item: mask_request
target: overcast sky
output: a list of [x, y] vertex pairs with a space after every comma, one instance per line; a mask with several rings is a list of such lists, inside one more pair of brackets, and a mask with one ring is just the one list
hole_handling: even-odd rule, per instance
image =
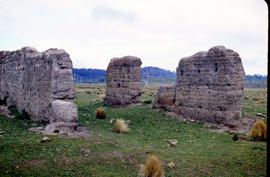
[[143, 66], [154, 66], [175, 71], [180, 59], [200, 51], [205, 51], [216, 45], [222, 45], [239, 53], [243, 63], [246, 74], [267, 74], [268, 11], [266, 3], [262, 0], [109, 0], [12, 0], [0, 0], [0, 50], [16, 50], [26, 46], [31, 46], [42, 52], [50, 48], [61, 48], [70, 54], [74, 68], [93, 68], [106, 69], [111, 58], [132, 55], [142, 58]]

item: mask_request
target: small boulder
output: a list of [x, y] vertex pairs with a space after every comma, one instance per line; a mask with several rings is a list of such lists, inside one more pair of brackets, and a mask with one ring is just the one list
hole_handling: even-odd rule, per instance
[[256, 116], [265, 117], [262, 113], [257, 113]]
[[193, 119], [188, 120], [192, 123], [195, 123], [197, 121]]
[[131, 120], [124, 120], [125, 124], [130, 125], [131, 124]]
[[50, 139], [49, 138], [45, 136], [45, 138], [44, 136], [41, 140], [41, 143], [50, 142]]
[[115, 119], [116, 118], [112, 118], [109, 123], [111, 124]]
[[169, 146], [171, 147], [175, 147], [177, 145], [178, 141], [173, 139], [174, 140], [167, 140], [170, 142]]
[[176, 165], [172, 162], [171, 162], [166, 165], [170, 168], [174, 168], [175, 166]]

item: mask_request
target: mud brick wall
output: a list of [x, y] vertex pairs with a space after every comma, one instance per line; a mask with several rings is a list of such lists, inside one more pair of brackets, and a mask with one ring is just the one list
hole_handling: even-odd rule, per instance
[[37, 121], [41, 121], [49, 123], [56, 122], [60, 122], [74, 126], [77, 126], [77, 108], [72, 99], [75, 97], [75, 89], [73, 84], [72, 67], [72, 62], [68, 54], [64, 50], [54, 49], [50, 49], [44, 52], [37, 52], [35, 48], [25, 47], [20, 50], [12, 51], [0, 51], [0, 99], [6, 99], [8, 105], [15, 105], [19, 111], [26, 111], [33, 120]]
[[[233, 127], [237, 125], [241, 120], [242, 116], [241, 111], [242, 100], [245, 81], [245, 74], [241, 59], [237, 53], [230, 49], [227, 49], [223, 46], [216, 46], [204, 52], [199, 52], [189, 57], [182, 58], [179, 62], [177, 69], [177, 82], [175, 88], [175, 94], [171, 93], [173, 89], [169, 87], [160, 88], [155, 102], [156, 107], [162, 107], [175, 112], [183, 116], [202, 121], [220, 124], [222, 124]], [[164, 95], [169, 99], [166, 102]], [[172, 107], [172, 101], [174, 102]]]
[[106, 77], [106, 84], [107, 86], [106, 91], [105, 104], [115, 107], [122, 107], [126, 106], [140, 103], [141, 87], [141, 67], [140, 67], [142, 63], [140, 59], [136, 57], [130, 56], [126, 56], [122, 58], [112, 58], [107, 68]]

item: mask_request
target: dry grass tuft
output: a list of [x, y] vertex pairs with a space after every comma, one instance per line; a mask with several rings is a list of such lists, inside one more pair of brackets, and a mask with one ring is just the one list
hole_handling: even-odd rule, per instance
[[102, 100], [103, 102], [105, 99], [105, 95], [101, 94], [103, 95], [100, 95], [100, 97]]
[[249, 97], [247, 96], [244, 97], [245, 100], [249, 100]]
[[102, 95], [104, 93], [102, 91], [98, 91], [96, 92], [98, 95]]
[[138, 177], [146, 177], [144, 176], [145, 174], [144, 175], [145, 170], [145, 165], [144, 164], [140, 164], [138, 173]]
[[96, 119], [106, 119], [106, 113], [104, 108], [97, 108], [96, 111]]
[[259, 101], [261, 99], [259, 98], [255, 98], [257, 97], [253, 98], [253, 101]]
[[263, 121], [260, 120], [258, 123], [257, 122], [251, 132], [251, 136], [256, 139], [259, 140], [266, 140], [267, 138], [267, 124]]
[[129, 129], [127, 124], [126, 124], [124, 120], [120, 119], [117, 119], [114, 125], [113, 130], [113, 131], [117, 133], [126, 132], [130, 131], [130, 129]]
[[266, 101], [264, 99], [261, 99], [255, 103], [261, 104], [265, 104]]
[[162, 168], [159, 161], [155, 156], [152, 156], [148, 158], [146, 162], [145, 171], [144, 170], [145, 177], [161, 177], [162, 175]]
[[150, 92], [149, 91], [148, 96], [152, 96], [153, 94], [154, 93]]
[[91, 94], [92, 92], [89, 90], [88, 90], [83, 91], [87, 94]]

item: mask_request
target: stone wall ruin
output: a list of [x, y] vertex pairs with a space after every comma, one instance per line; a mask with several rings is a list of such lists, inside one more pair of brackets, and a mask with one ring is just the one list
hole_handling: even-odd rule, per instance
[[6, 100], [8, 105], [15, 105], [19, 111], [24, 111], [28, 113], [31, 119], [51, 124], [49, 125], [56, 129], [76, 129], [77, 125], [77, 106], [73, 103], [73, 99], [75, 96], [75, 89], [73, 84], [72, 67], [72, 62], [68, 53], [60, 49], [50, 49], [44, 52], [37, 52], [35, 48], [25, 47], [20, 50], [12, 51], [0, 51], [0, 99]]
[[140, 103], [141, 87], [141, 67], [140, 67], [142, 63], [140, 59], [136, 57], [130, 56], [124, 56], [126, 57], [119, 58], [115, 58], [111, 59], [106, 72], [106, 84], [107, 88], [106, 89], [105, 104], [114, 107], [123, 107]]
[[[241, 59], [237, 53], [230, 49], [227, 49], [223, 46], [216, 46], [205, 52], [200, 52], [188, 57], [182, 58], [179, 62], [177, 69], [177, 82], [175, 88], [175, 93], [173, 88], [160, 88], [155, 100], [154, 107], [167, 109], [185, 117], [212, 123], [221, 124], [231, 127], [237, 127], [242, 120], [241, 108], [245, 79], [245, 74]], [[170, 100], [164, 101], [164, 100], [166, 96]]]

